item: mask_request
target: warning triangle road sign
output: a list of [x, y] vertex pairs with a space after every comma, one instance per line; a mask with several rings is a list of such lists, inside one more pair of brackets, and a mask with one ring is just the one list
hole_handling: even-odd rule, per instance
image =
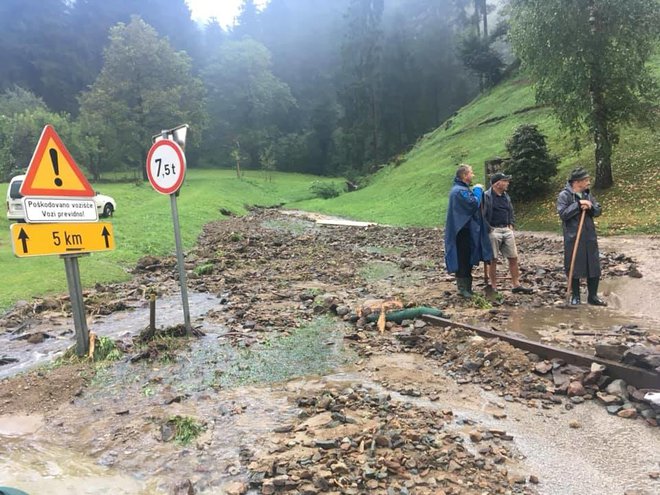
[[95, 195], [93, 189], [79, 168], [52, 126], [47, 124], [43, 130], [27, 171], [25, 179], [19, 192], [24, 196], [79, 196], [90, 197]]

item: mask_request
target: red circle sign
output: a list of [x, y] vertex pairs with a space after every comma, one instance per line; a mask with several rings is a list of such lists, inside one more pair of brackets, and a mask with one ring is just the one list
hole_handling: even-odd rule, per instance
[[185, 156], [180, 146], [173, 141], [164, 139], [154, 143], [149, 151], [146, 164], [147, 175], [151, 184], [155, 190], [163, 194], [173, 194], [180, 188], [184, 179], [186, 168]]

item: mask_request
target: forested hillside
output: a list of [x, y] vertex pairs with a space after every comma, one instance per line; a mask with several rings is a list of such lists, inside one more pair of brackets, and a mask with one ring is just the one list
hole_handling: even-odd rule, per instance
[[253, 0], [244, 0], [234, 25], [225, 28], [212, 19], [200, 26], [191, 20], [191, 11], [184, 0], [168, 0], [166, 9], [156, 0], [4, 0], [0, 5], [0, 172], [4, 180], [27, 165], [43, 124], [52, 122], [81, 164], [96, 180], [109, 172], [127, 171], [139, 176], [152, 134], [185, 122], [192, 126], [187, 152], [190, 166], [260, 168], [354, 177], [363, 174], [407, 149], [420, 135], [431, 130], [500, 76], [507, 53], [490, 48], [503, 32], [492, 29], [498, 16], [496, 5], [474, 0], [270, 0], [260, 11]]
[[[389, 164], [372, 177], [366, 188], [327, 200], [318, 199], [296, 203], [292, 207], [361, 219], [400, 225], [439, 226], [444, 224], [448, 194], [457, 165], [463, 161], [472, 164], [476, 173], [476, 181], [486, 184], [484, 161], [497, 157], [507, 157], [505, 144], [517, 126], [527, 123], [537, 124], [540, 130], [547, 135], [550, 150], [560, 158], [559, 172], [550, 185], [548, 193], [535, 195], [530, 203], [517, 203], [518, 228], [527, 229], [558, 230], [559, 224], [555, 209], [556, 194], [564, 184], [568, 172], [575, 166], [584, 166], [593, 172], [593, 149], [586, 136], [581, 139], [579, 150], [575, 151], [573, 138], [562, 131], [549, 108], [536, 105], [532, 85], [524, 75], [516, 74], [463, 108], [434, 131], [426, 135], [398, 162]], [[638, 232], [657, 233], [660, 229], [660, 141], [657, 130], [634, 126], [624, 127], [613, 157], [615, 186], [598, 194], [598, 198], [605, 206], [603, 216], [599, 219], [600, 231], [607, 233]], [[660, 77], [660, 52], [650, 64], [656, 78]]]

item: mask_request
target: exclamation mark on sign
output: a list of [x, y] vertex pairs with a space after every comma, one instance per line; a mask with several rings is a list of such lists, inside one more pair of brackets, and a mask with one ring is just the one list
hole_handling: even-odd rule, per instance
[[[49, 151], [50, 156], [54, 172], [56, 176], [59, 176], [59, 172], [58, 157], [57, 150], [54, 148], [50, 148]], [[56, 177], [54, 181], [56, 186], [61, 187], [63, 183], [61, 178]]]

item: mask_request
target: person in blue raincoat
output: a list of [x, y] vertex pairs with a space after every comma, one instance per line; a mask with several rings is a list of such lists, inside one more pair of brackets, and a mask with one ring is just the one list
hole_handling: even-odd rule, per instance
[[490, 262], [493, 257], [492, 249], [488, 234], [488, 229], [484, 221], [480, 207], [481, 200], [483, 193], [483, 186], [477, 185], [470, 187], [474, 174], [472, 167], [466, 164], [462, 164], [458, 167], [450, 193], [444, 234], [445, 260], [448, 273], [456, 273], [458, 293], [469, 299], [473, 295], [472, 288], [472, 267], [483, 261]]

